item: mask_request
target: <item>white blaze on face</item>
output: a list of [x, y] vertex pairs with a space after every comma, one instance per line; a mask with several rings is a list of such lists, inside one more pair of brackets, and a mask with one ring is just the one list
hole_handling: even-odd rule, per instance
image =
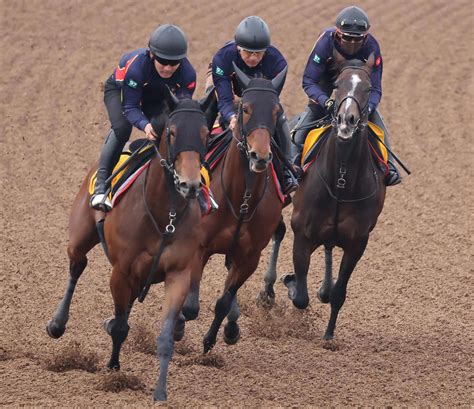
[[[361, 79], [358, 74], [352, 74], [351, 77], [351, 81], [352, 87], [350, 91], [348, 92], [348, 96], [352, 96], [353, 97], [357, 86], [361, 81]], [[345, 100], [345, 104], [344, 109], [347, 111], [352, 103], [353, 99], [351, 98], [349, 98]]]

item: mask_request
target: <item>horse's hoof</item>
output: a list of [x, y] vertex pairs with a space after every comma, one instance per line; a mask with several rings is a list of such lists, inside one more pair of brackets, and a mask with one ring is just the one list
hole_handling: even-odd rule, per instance
[[206, 354], [211, 351], [211, 350], [215, 345], [215, 340], [213, 341], [206, 338], [205, 338], [203, 342], [203, 348], [204, 354]]
[[174, 341], [180, 341], [183, 339], [185, 332], [185, 321], [178, 320], [175, 327], [174, 336]]
[[154, 392], [153, 396], [153, 400], [156, 402], [163, 402], [167, 401], [167, 395], [166, 391], [159, 390], [158, 387]]
[[113, 320], [113, 318], [111, 317], [106, 319], [105, 319], [103, 323], [103, 327], [107, 334], [111, 336], [111, 324]]
[[109, 361], [107, 368], [111, 371], [119, 371], [120, 369], [120, 364], [117, 362], [115, 362]]
[[257, 297], [256, 301], [257, 305], [258, 306], [263, 308], [268, 309], [272, 308], [275, 304], [275, 296], [274, 292], [273, 295], [267, 291], [266, 290], [262, 290]]
[[51, 338], [57, 339], [61, 337], [64, 334], [66, 327], [61, 327], [53, 320], [48, 321], [48, 322], [46, 326], [46, 330], [48, 334]]
[[[295, 295], [293, 298], [289, 297], [292, 299], [293, 303], [294, 306], [299, 309], [305, 309], [308, 307], [309, 303], [309, 299], [310, 298], [306, 297], [302, 299], [298, 299], [296, 296], [296, 292], [295, 290]], [[289, 292], [290, 294], [290, 289]]]
[[240, 329], [238, 324], [234, 321], [230, 321], [225, 325], [224, 330], [223, 338], [227, 345], [233, 345], [237, 343], [240, 338]]
[[321, 289], [320, 288], [317, 292], [317, 298], [318, 298], [320, 302], [325, 304], [329, 303], [330, 299], [329, 293], [321, 291]]

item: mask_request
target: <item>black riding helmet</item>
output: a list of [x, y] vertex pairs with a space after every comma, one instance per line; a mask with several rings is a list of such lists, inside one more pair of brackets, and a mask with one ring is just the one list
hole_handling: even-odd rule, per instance
[[265, 51], [270, 44], [270, 32], [266, 23], [258, 16], [249, 16], [242, 20], [237, 27], [235, 34], [235, 40], [236, 44], [246, 50], [253, 52], [258, 52]]
[[336, 27], [343, 33], [356, 36], [360, 36], [365, 35], [368, 31], [370, 27], [370, 23], [367, 14], [360, 8], [356, 6], [351, 6], [345, 8], [340, 12], [336, 18]]
[[152, 34], [149, 41], [149, 47], [152, 54], [157, 57], [166, 60], [174, 61], [181, 60], [186, 57], [188, 48], [186, 35], [184, 33], [179, 27], [171, 24], [165, 24], [158, 27]]

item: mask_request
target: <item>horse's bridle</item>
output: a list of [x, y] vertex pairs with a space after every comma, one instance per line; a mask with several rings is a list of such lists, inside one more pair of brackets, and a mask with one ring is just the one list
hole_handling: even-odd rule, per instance
[[[256, 121], [252, 119], [252, 115], [246, 125], [243, 122], [243, 103], [241, 98], [239, 103], [238, 114], [238, 118], [239, 132], [240, 140], [237, 140], [239, 149], [243, 152], [248, 160], [250, 157], [248, 146], [248, 135], [252, 133], [255, 129], [266, 129], [270, 132], [270, 137], [274, 134], [276, 127], [276, 123], [269, 126], [266, 124], [256, 123]], [[278, 96], [278, 92], [274, 89], [259, 87], [246, 88], [242, 93], [242, 97], [248, 92], [253, 91], [270, 92]], [[250, 123], [250, 130], [248, 127]]]
[[[369, 101], [368, 97], [366, 103], [362, 108], [359, 100], [355, 96], [351, 95], [347, 95], [340, 101], [335, 101], [331, 118], [331, 125], [337, 129], [337, 117], [340, 107], [346, 100], [351, 99], [355, 101], [359, 110], [360, 116], [353, 129], [351, 135], [352, 136], [358, 131], [360, 131], [367, 126]], [[342, 74], [342, 72], [348, 69], [354, 69], [359, 70], [366, 74], [370, 79], [370, 74], [361, 67], [354, 66], [346, 66], [340, 70], [338, 77]]]

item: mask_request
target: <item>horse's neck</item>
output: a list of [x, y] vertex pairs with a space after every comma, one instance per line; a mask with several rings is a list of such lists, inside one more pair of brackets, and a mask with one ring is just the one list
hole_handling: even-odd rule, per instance
[[241, 204], [246, 189], [250, 189], [254, 200], [257, 191], [258, 193], [263, 187], [267, 172], [263, 172], [259, 174], [253, 173], [251, 175], [251, 182], [252, 186], [247, 186], [245, 173], [250, 172], [248, 161], [245, 158], [238, 146], [235, 138], [233, 138], [228, 151], [223, 170], [223, 183], [227, 194], [232, 203], [238, 206]]
[[[341, 177], [341, 170], [346, 173], [343, 176], [346, 181], [346, 191], [365, 191], [367, 188], [365, 181], [373, 172], [372, 160], [367, 139], [367, 130], [364, 130], [365, 133], [356, 135], [352, 147], [338, 146], [336, 135], [336, 128], [333, 128], [325, 146], [323, 147], [320, 155], [321, 161], [316, 161], [318, 167], [325, 180], [330, 184], [336, 183], [337, 179]], [[342, 149], [351, 149], [348, 154]]]

